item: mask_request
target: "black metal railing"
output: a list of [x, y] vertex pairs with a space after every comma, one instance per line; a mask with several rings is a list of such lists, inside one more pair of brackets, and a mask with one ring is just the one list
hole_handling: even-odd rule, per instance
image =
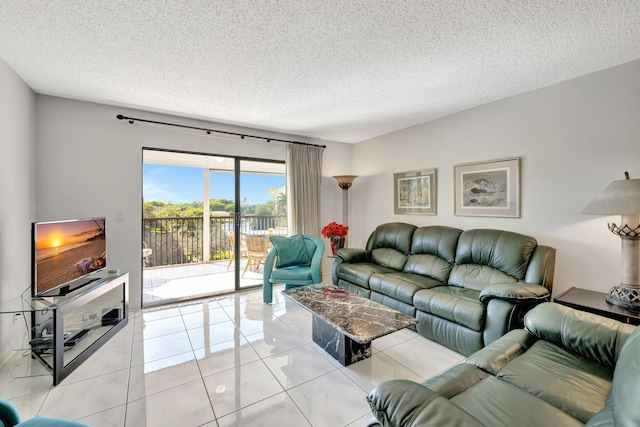
[[[190, 263], [197, 263], [229, 259], [233, 250], [228, 234], [233, 231], [234, 216], [215, 216], [210, 218], [210, 225], [208, 239], [204, 238], [204, 222], [202, 217], [185, 217], [143, 218], [143, 240], [145, 247], [151, 249], [151, 255], [145, 259], [145, 267], [176, 265]], [[286, 215], [248, 215], [242, 217], [239, 232], [249, 234], [286, 234]], [[208, 240], [209, 244], [209, 254], [208, 259], [204, 259], [204, 244]]]

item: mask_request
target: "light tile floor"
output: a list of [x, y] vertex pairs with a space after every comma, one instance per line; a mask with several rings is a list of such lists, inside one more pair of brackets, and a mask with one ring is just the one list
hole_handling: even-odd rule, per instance
[[[176, 302], [180, 300], [191, 299], [214, 294], [228, 293], [235, 289], [235, 263], [228, 268], [228, 261], [224, 260], [215, 262], [186, 264], [161, 267], [147, 268], [143, 269], [143, 306], [149, 306]], [[249, 269], [240, 277], [240, 288], [247, 288], [258, 285], [262, 285], [263, 277], [263, 266], [256, 271]], [[244, 272], [247, 260], [243, 257], [240, 262], [240, 273]]]
[[373, 357], [347, 367], [342, 366], [311, 341], [311, 313], [280, 296], [281, 287], [276, 287], [273, 305], [263, 305], [261, 289], [193, 302], [132, 312], [129, 324], [55, 388], [51, 384], [51, 377], [14, 378], [7, 364], [0, 373], [0, 396], [12, 400], [25, 420], [38, 414], [78, 420], [96, 427], [127, 426], [204, 426], [211, 427], [244, 426], [341, 427], [364, 426], [371, 415], [365, 396], [378, 384], [389, 379], [404, 378], [420, 382], [461, 361], [464, 357], [409, 330], [402, 330], [373, 341]]

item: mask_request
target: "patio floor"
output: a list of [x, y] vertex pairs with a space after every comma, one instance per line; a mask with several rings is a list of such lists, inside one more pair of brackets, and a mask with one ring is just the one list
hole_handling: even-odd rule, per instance
[[[227, 270], [228, 260], [214, 262], [147, 268], [143, 268], [143, 296], [142, 300], [143, 306], [149, 306], [162, 304], [200, 297], [233, 292], [235, 277], [234, 264]], [[246, 288], [262, 284], [263, 267], [261, 266], [257, 272], [250, 270], [240, 280], [241, 288]], [[241, 273], [246, 264], [246, 259], [241, 259]]]

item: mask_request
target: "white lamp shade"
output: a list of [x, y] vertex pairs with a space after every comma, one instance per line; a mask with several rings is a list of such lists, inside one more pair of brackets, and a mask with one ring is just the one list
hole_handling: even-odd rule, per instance
[[588, 204], [581, 212], [582, 214], [605, 215], [640, 215], [640, 179], [623, 179], [625, 180], [614, 181], [597, 197]]

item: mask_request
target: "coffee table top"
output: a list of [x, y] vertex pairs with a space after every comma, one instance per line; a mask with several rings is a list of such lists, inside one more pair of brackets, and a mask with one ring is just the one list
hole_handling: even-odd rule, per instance
[[284, 295], [330, 323], [347, 336], [356, 341], [365, 344], [375, 339], [418, 323], [417, 319], [411, 317], [371, 300], [364, 298], [328, 283], [321, 283], [312, 285], [297, 287], [282, 291]]

